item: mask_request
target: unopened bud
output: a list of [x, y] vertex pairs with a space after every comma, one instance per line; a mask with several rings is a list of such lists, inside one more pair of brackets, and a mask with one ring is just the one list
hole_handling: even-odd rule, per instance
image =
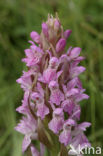
[[42, 30], [45, 36], [48, 38], [48, 27], [46, 23], [42, 23]]
[[57, 42], [56, 47], [56, 51], [57, 53], [63, 51], [66, 45], [66, 40], [63, 38], [62, 38]]
[[40, 41], [40, 36], [37, 32], [33, 31], [30, 33], [31, 40], [32, 39], [34, 42], [39, 43]]
[[56, 19], [54, 25], [54, 30], [58, 31], [59, 30], [61, 25], [59, 21]]
[[67, 40], [70, 35], [71, 35], [72, 31], [68, 29], [68, 31], [67, 29], [64, 33], [64, 38]]

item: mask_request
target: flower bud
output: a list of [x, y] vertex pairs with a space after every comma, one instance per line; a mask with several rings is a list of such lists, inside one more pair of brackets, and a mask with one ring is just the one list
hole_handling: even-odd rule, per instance
[[54, 23], [54, 30], [57, 31], [59, 30], [61, 25], [59, 21], [56, 19]]
[[37, 32], [33, 31], [30, 33], [31, 40], [32, 39], [34, 42], [39, 43], [40, 41], [40, 36]]
[[46, 23], [42, 23], [42, 30], [45, 36], [48, 38], [48, 27]]
[[57, 53], [63, 51], [66, 45], [66, 40], [63, 38], [62, 38], [57, 42], [56, 47], [56, 51]]
[[70, 35], [71, 35], [72, 31], [73, 30], [69, 30], [69, 29], [65, 31], [64, 34], [64, 38], [67, 40]]
[[76, 47], [72, 49], [70, 53], [70, 58], [73, 59], [78, 57], [80, 53], [81, 49], [82, 48]]

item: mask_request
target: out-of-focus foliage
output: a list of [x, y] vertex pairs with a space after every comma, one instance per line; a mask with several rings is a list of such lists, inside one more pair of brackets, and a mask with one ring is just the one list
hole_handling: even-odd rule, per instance
[[87, 90], [87, 92], [90, 96], [90, 100], [81, 102], [82, 110], [82, 115], [81, 119], [82, 121], [86, 120], [92, 122], [92, 127], [88, 130], [87, 134], [93, 146], [103, 146], [103, 45], [103, 0], [0, 0], [0, 156], [21, 156], [21, 146], [22, 136], [14, 131], [14, 127], [20, 118], [20, 116], [15, 112], [15, 108], [20, 105], [23, 94], [20, 86], [16, 84], [16, 80], [22, 73], [25, 68], [25, 64], [21, 63], [21, 59], [24, 55], [24, 49], [30, 45], [26, 42], [30, 39], [28, 34], [33, 30], [40, 32], [41, 26], [41, 22], [47, 18], [47, 14], [51, 12], [54, 16], [57, 11], [61, 21], [65, 29], [68, 28], [72, 29], [72, 33], [71, 37], [68, 41], [68, 46], [78, 46], [82, 47], [82, 55], [86, 56], [86, 60], [82, 63], [87, 69], [85, 73], [81, 75], [81, 79], [83, 83], [83, 85]]

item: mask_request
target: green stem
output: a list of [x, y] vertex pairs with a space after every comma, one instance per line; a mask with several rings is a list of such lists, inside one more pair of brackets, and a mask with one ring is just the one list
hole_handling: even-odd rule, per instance
[[32, 156], [30, 148], [30, 146], [27, 151], [27, 156]]

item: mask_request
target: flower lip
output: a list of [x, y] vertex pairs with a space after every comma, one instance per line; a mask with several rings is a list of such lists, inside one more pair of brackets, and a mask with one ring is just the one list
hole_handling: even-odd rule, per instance
[[56, 67], [58, 63], [58, 59], [56, 57], [52, 57], [50, 60], [49, 64], [51, 68], [55, 68]]
[[54, 110], [56, 111], [52, 112], [54, 113], [52, 114], [59, 115], [63, 112], [63, 109], [62, 108], [58, 108]]
[[73, 88], [69, 91], [67, 91], [66, 96], [68, 98], [79, 93], [79, 90], [77, 88]]
[[75, 126], [76, 122], [72, 119], [68, 119], [64, 124], [64, 129], [67, 129], [72, 126]]
[[58, 83], [55, 81], [51, 81], [49, 85], [49, 88], [54, 90], [58, 88]]
[[40, 95], [38, 93], [34, 92], [33, 94], [32, 92], [31, 98], [34, 100], [39, 100], [40, 99]]

